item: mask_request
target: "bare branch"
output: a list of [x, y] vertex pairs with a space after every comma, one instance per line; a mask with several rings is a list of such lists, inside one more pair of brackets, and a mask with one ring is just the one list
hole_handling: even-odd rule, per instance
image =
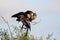
[[9, 40], [13, 40], [12, 31], [11, 33], [10, 27], [8, 23], [9, 22], [5, 20], [3, 16], [0, 17], [3, 19], [3, 20], [7, 25], [9, 32], [10, 30], [11, 39]]

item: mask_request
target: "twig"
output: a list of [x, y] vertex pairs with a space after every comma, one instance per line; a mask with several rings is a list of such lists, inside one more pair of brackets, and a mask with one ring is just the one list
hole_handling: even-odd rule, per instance
[[8, 23], [4, 18], [4, 17], [1, 16], [1, 17], [5, 23], [6, 23], [10, 32], [11, 38], [10, 40], [13, 40], [12, 31], [11, 33], [10, 27]]

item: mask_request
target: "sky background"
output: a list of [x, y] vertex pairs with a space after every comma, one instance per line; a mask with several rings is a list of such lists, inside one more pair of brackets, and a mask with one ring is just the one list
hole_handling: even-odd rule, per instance
[[[53, 33], [53, 35], [56, 39], [57, 37], [57, 40], [60, 40], [60, 0], [0, 0], [0, 16], [2, 16], [8, 21], [9, 21], [10, 24], [18, 25], [18, 23], [14, 20], [16, 19], [11, 18], [12, 15], [22, 11], [24, 12], [28, 10], [30, 10], [36, 13], [37, 13], [37, 17], [36, 20], [33, 20], [39, 22], [39, 21], [41, 22], [35, 25], [31, 25], [32, 29], [31, 34], [35, 35], [36, 36], [42, 36], [40, 35], [45, 36], [50, 33]], [[6, 25], [3, 21], [1, 17], [0, 18], [0, 26], [4, 26], [6, 29]]]

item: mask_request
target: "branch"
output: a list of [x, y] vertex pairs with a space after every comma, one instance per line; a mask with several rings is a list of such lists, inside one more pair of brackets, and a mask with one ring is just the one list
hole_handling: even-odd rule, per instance
[[9, 22], [5, 20], [3, 16], [1, 16], [1, 17], [6, 24], [7, 24], [8, 28], [9, 32], [10, 30], [11, 39], [9, 40], [13, 40], [12, 31], [11, 33], [10, 27], [8, 23]]

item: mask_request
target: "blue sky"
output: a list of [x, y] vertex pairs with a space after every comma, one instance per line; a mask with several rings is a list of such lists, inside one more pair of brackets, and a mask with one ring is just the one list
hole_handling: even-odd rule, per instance
[[[57, 38], [57, 40], [60, 40], [60, 38], [59, 38], [60, 36], [59, 35], [60, 35], [60, 31], [59, 31], [60, 30], [60, 0], [0, 0], [0, 16], [6, 17], [5, 18], [7, 21], [10, 21], [10, 23], [13, 22], [16, 25], [16, 24], [19, 24], [15, 21], [16, 20], [11, 18], [11, 15], [15, 14], [16, 13], [21, 11], [32, 10], [32, 11], [37, 13], [37, 19], [35, 21], [37, 21], [37, 22], [40, 21], [41, 22], [35, 25], [31, 25], [32, 26], [32, 31], [31, 31], [31, 34], [35, 35], [35, 36], [40, 36], [42, 35], [44, 36], [50, 33], [53, 33], [54, 35], [53, 36]], [[1, 17], [0, 17], [0, 25], [3, 25], [4, 23]], [[37, 20], [39, 20], [37, 21]], [[6, 26], [6, 24], [5, 25]], [[14, 21], [13, 20], [14, 20]], [[40, 20], [41, 20], [41, 21]]]

